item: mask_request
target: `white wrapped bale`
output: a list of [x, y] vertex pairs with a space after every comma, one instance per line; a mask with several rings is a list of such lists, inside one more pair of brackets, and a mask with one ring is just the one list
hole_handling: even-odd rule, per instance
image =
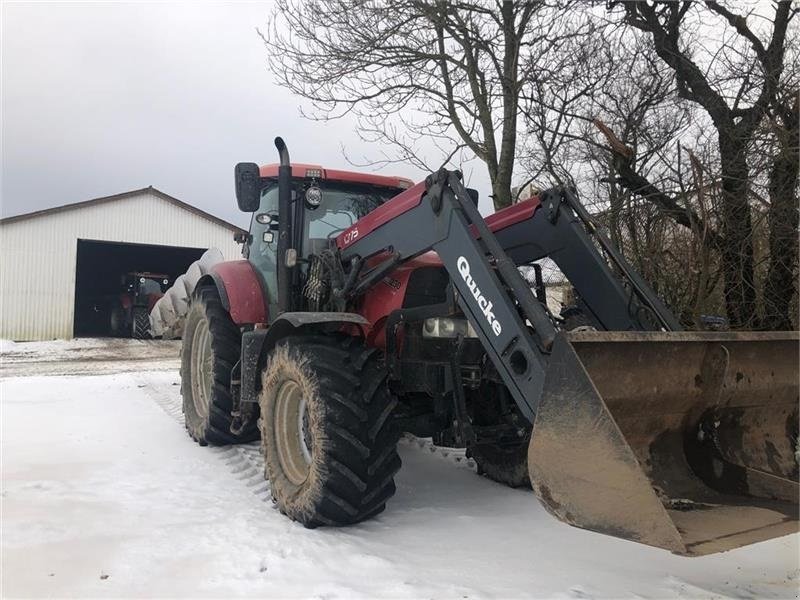
[[200, 266], [202, 273], [205, 274], [216, 264], [225, 260], [221, 251], [217, 248], [210, 248], [203, 254], [197, 262]]
[[175, 281], [172, 287], [167, 292], [165, 296], [169, 298], [175, 313], [180, 316], [184, 316], [188, 313], [188, 309], [191, 292], [187, 288], [184, 275], [180, 275]]
[[188, 290], [194, 290], [199, 280], [204, 274], [201, 268], [199, 261], [192, 263], [192, 264], [184, 275], [183, 274], [185, 287]]
[[165, 296], [157, 301], [150, 315], [151, 327], [154, 337], [163, 337], [167, 338], [173, 336], [165, 335], [171, 328], [172, 324], [176, 323], [178, 316], [175, 312], [171, 302]]
[[182, 337], [183, 323], [188, 312], [192, 294], [200, 278], [209, 272], [215, 264], [224, 261], [222, 253], [218, 248], [210, 248], [200, 258], [189, 266], [186, 273], [178, 277], [162, 298], [158, 300], [150, 314], [151, 329], [154, 336], [167, 339]]

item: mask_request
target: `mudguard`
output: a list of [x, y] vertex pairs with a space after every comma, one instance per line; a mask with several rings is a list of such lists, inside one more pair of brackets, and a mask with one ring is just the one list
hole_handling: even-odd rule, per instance
[[268, 322], [268, 314], [265, 295], [258, 276], [250, 262], [246, 260], [234, 260], [215, 264], [207, 275], [203, 276], [198, 282], [198, 286], [214, 283], [218, 290], [223, 307], [228, 311], [234, 323], [238, 325], [243, 325]]
[[300, 330], [318, 327], [333, 327], [344, 330], [349, 326], [360, 329], [360, 334], [365, 335], [370, 325], [369, 321], [361, 315], [353, 313], [297, 312], [288, 312], [281, 315], [266, 329], [257, 329], [243, 333], [242, 342], [240, 399], [242, 403], [258, 401], [258, 376], [265, 364], [267, 355], [279, 340]]

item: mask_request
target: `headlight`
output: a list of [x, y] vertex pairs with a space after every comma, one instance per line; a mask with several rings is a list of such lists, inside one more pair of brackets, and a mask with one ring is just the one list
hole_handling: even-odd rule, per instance
[[164, 279], [163, 282], [164, 285], [167, 285], [168, 283], [168, 279]]
[[434, 338], [454, 338], [460, 336], [466, 338], [476, 338], [477, 334], [466, 318], [451, 318], [437, 317], [425, 319], [423, 326], [423, 337]]
[[140, 278], [139, 282], [143, 284], [144, 284], [146, 280], [145, 279], [143, 276], [142, 278]]
[[310, 208], [317, 208], [321, 204], [322, 200], [322, 191], [318, 186], [312, 185], [306, 190], [305, 195], [305, 200], [307, 204]]

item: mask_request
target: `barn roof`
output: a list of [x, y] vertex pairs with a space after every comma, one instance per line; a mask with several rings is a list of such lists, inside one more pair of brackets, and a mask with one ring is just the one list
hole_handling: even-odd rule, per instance
[[148, 187], [112, 195], [64, 205], [32, 212], [0, 219], [0, 224], [7, 224], [32, 218], [82, 208], [104, 204], [128, 198], [135, 197], [144, 193], [149, 193], [172, 204], [235, 232], [243, 232], [243, 229], [167, 194], [149, 185]]

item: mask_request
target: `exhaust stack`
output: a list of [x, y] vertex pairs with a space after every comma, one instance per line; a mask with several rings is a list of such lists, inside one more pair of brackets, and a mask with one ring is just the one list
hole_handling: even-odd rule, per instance
[[291, 233], [292, 229], [292, 192], [291, 187], [292, 169], [288, 149], [282, 137], [276, 137], [274, 142], [279, 154], [278, 183], [278, 201], [279, 219], [278, 228], [277, 259], [278, 309], [280, 314], [291, 310], [291, 272], [286, 263], [286, 251], [292, 247]]

